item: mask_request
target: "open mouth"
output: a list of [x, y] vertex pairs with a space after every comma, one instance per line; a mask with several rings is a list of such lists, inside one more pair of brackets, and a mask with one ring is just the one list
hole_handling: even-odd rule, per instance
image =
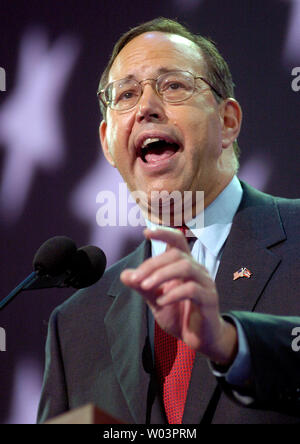
[[142, 144], [137, 151], [137, 156], [141, 158], [144, 163], [156, 163], [171, 157], [179, 150], [179, 145], [176, 143], [172, 143], [166, 140], [158, 138], [148, 138]]

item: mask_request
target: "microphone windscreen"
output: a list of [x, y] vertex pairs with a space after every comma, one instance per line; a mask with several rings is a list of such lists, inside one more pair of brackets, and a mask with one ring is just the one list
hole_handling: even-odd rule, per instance
[[89, 286], [93, 284], [99, 280], [102, 276], [105, 270], [107, 261], [104, 252], [99, 248], [95, 246], [89, 245], [88, 246], [84, 246], [78, 249], [75, 256], [73, 257], [70, 269], [71, 271], [71, 279], [68, 281], [71, 286], [75, 288], [84, 288]]
[[41, 275], [46, 274], [52, 276], [57, 276], [64, 272], [68, 268], [71, 261], [77, 250], [77, 247], [73, 240], [65, 236], [56, 236], [49, 239], [42, 244], [37, 251], [34, 257], [33, 262], [33, 267], [35, 271], [40, 272]]

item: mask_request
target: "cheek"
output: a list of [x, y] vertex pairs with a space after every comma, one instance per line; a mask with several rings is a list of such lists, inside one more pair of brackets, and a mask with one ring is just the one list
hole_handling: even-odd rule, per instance
[[207, 107], [204, 113], [195, 113], [193, 120], [190, 124], [188, 133], [188, 137], [192, 139], [197, 149], [204, 153], [203, 155], [213, 156], [221, 151], [222, 140], [221, 135], [221, 127], [219, 118], [214, 107]]
[[109, 150], [116, 161], [119, 158], [124, 158], [128, 151], [128, 140], [130, 135], [131, 129], [130, 119], [122, 118], [123, 119], [113, 118], [109, 118], [107, 121], [108, 124], [107, 129], [107, 142]]

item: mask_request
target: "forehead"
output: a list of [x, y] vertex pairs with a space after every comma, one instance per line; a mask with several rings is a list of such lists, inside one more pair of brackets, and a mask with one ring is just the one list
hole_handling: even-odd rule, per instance
[[200, 49], [195, 43], [180, 35], [158, 32], [149, 32], [140, 35], [131, 40], [120, 52], [114, 61], [109, 74], [109, 81], [126, 77], [130, 75], [141, 79], [158, 73], [162, 70], [182, 70], [189, 71], [193, 73], [204, 74], [206, 68], [206, 64]]

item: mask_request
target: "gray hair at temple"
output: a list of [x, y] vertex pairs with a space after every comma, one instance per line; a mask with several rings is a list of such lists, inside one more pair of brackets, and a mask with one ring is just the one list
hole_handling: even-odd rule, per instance
[[[121, 36], [114, 46], [110, 59], [101, 77], [99, 85], [98, 91], [102, 90], [108, 83], [109, 73], [115, 59], [122, 49], [132, 40], [136, 37], [144, 33], [156, 31], [166, 33], [178, 35], [186, 38], [195, 43], [200, 49], [207, 66], [207, 70], [206, 74], [207, 78], [211, 83], [221, 94], [223, 99], [214, 94], [215, 98], [219, 102], [226, 98], [230, 97], [234, 98], [234, 85], [228, 65], [216, 47], [215, 43], [209, 38], [194, 34], [186, 27], [177, 21], [162, 17], [160, 17], [141, 24], [131, 29]], [[236, 160], [238, 160], [240, 153], [240, 149], [236, 140], [233, 145]], [[106, 106], [99, 100], [101, 112], [105, 121], [106, 118]]]

